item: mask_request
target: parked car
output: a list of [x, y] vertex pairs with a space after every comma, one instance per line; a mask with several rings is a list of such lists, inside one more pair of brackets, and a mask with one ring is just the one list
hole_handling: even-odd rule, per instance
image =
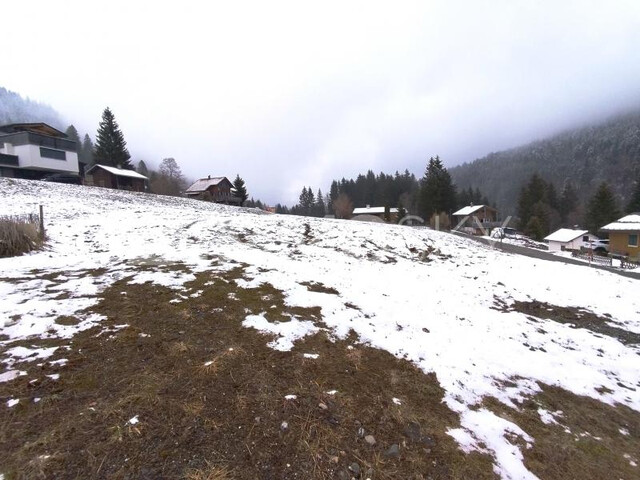
[[609, 252], [609, 239], [599, 239], [593, 240], [585, 243], [586, 248], [591, 248], [594, 252], [601, 253], [605, 253]]
[[491, 235], [492, 238], [517, 238], [518, 234], [515, 228], [507, 227], [497, 227], [492, 230]]
[[75, 184], [79, 185], [82, 183], [79, 175], [63, 173], [57, 173], [46, 176], [43, 180], [46, 181], [51, 182], [71, 184]]

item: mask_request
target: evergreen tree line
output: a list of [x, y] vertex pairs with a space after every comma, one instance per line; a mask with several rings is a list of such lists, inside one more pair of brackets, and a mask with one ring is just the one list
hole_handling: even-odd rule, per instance
[[298, 203], [290, 209], [280, 204], [276, 205], [276, 212], [320, 217], [328, 214], [340, 218], [350, 218], [354, 207], [372, 206], [398, 209], [398, 220], [409, 214], [416, 214], [427, 220], [435, 214], [444, 213], [446, 217], [462, 206], [472, 204], [489, 204], [489, 200], [478, 189], [468, 188], [458, 193], [447, 170], [443, 165], [440, 158], [436, 156], [429, 159], [424, 176], [419, 180], [406, 169], [404, 173], [386, 174], [382, 172], [377, 175], [371, 170], [352, 179], [332, 180], [328, 195], [323, 195], [320, 189], [314, 195], [314, 189], [306, 186], [302, 189]]
[[[618, 219], [621, 215], [619, 203], [612, 189], [607, 182], [601, 182], [594, 194], [585, 202], [580, 202], [576, 189], [570, 181], [565, 184], [559, 195], [556, 190], [553, 183], [545, 180], [539, 174], [533, 174], [525, 185], [521, 187], [517, 209], [520, 230], [527, 235], [537, 240], [541, 240], [550, 233], [562, 227], [568, 228], [583, 227], [596, 235], [601, 227]], [[631, 199], [627, 204], [625, 209], [627, 213], [640, 212], [640, 178], [636, 181], [633, 191], [627, 196]]]

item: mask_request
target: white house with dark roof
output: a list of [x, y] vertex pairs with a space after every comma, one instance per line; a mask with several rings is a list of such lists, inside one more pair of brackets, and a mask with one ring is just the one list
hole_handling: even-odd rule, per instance
[[597, 239], [599, 238], [591, 234], [586, 230], [579, 230], [575, 229], [561, 228], [543, 239], [548, 242], [549, 251], [579, 250], [583, 247], [588, 247], [591, 241], [599, 240]]
[[79, 174], [79, 167], [76, 142], [69, 140], [66, 134], [45, 123], [17, 123], [0, 126], [0, 177], [12, 177], [30, 179], [41, 179], [50, 174], [56, 173]]

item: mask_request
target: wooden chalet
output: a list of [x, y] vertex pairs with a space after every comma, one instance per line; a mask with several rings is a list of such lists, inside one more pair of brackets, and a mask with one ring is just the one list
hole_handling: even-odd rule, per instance
[[85, 184], [108, 188], [141, 192], [146, 191], [146, 185], [148, 178], [132, 170], [125, 169], [97, 164], [95, 164], [87, 170], [86, 175]]
[[193, 183], [185, 192], [186, 196], [193, 198], [226, 204], [237, 205], [241, 205], [241, 199], [236, 196], [234, 187], [227, 177], [209, 177], [200, 179]]

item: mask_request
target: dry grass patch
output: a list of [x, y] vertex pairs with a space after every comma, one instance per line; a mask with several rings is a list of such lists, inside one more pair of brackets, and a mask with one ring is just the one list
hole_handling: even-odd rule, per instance
[[334, 288], [325, 286], [323, 283], [317, 282], [300, 282], [301, 285], [306, 286], [309, 291], [320, 293], [324, 293], [328, 294], [339, 295], [339, 292]]
[[[499, 415], [515, 423], [535, 439], [531, 449], [522, 448], [526, 467], [536, 475], [545, 480], [564, 480], [570, 478], [587, 480], [640, 478], [640, 467], [631, 464], [640, 464], [640, 413], [622, 405], [610, 406], [592, 398], [576, 395], [561, 388], [542, 384], [542, 392], [518, 405], [518, 410], [508, 407], [494, 399], [485, 399], [485, 406]], [[546, 423], [541, 420], [539, 409], [543, 409], [553, 414], [556, 423]]]
[[21, 255], [37, 249], [41, 247], [44, 241], [43, 236], [39, 230], [38, 216], [28, 215], [26, 216], [4, 216], [0, 217], [0, 257], [9, 257]]
[[[150, 283], [130, 285], [124, 278], [102, 292], [100, 302], [90, 310], [107, 318], [99, 326], [79, 333], [71, 340], [71, 350], [59, 349], [50, 360], [63, 357], [69, 360], [57, 381], [30, 382], [38, 372], [0, 384], [0, 398], [21, 398], [17, 407], [0, 409], [0, 464], [6, 480], [25, 478], [137, 478], [324, 479], [345, 475], [350, 464], [358, 463], [363, 475], [371, 470], [374, 479], [494, 479], [491, 457], [479, 453], [465, 455], [446, 431], [459, 426], [459, 417], [442, 402], [444, 393], [434, 373], [426, 375], [413, 365], [386, 352], [360, 345], [354, 334], [343, 340], [330, 339], [324, 332], [299, 341], [290, 353], [267, 348], [268, 337], [241, 325], [248, 314], [272, 310], [274, 318], [290, 318], [295, 315], [321, 323], [320, 309], [294, 309], [285, 305], [283, 293], [267, 284], [244, 290], [234, 282], [242, 272], [237, 269], [226, 274], [201, 273], [185, 287], [203, 293], [191, 301], [171, 303], [176, 291]], [[52, 455], [33, 476], [24, 475], [24, 466], [42, 455]], [[376, 445], [369, 445], [358, 432], [362, 429], [376, 438]], [[393, 445], [400, 446], [397, 458], [384, 453]], [[418, 424], [420, 438], [405, 433]], [[317, 352], [316, 359], [305, 359], [302, 353]], [[392, 397], [402, 398], [402, 406], [393, 404]], [[284, 397], [291, 394], [298, 395], [294, 402]], [[106, 329], [110, 335], [96, 335]], [[128, 323], [128, 328], [113, 328]]]
[[209, 465], [202, 469], [194, 469], [187, 471], [184, 477], [184, 480], [232, 480], [237, 477], [234, 477], [231, 469], [223, 467]]

